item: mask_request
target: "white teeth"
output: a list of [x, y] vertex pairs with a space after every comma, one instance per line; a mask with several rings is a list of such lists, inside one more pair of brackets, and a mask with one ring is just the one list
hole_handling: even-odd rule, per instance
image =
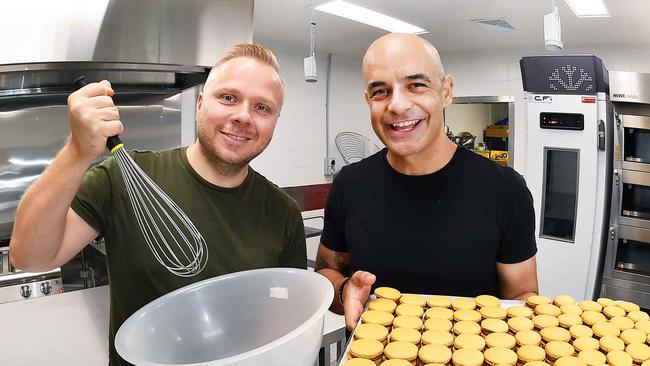
[[416, 124], [419, 120], [413, 120], [411, 121], [401, 122], [390, 125], [396, 128], [401, 128], [411, 126]]
[[240, 136], [229, 134], [226, 135], [233, 139], [239, 141], [243, 141], [247, 140], [247, 138]]

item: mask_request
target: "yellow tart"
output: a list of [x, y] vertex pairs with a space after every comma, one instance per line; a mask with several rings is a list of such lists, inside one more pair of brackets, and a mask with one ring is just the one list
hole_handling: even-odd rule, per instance
[[638, 310], [634, 310], [636, 311], [630, 311], [627, 315], [627, 317], [635, 322], [644, 321], [650, 320], [650, 317], [646, 312]]
[[418, 317], [410, 316], [396, 316], [393, 321], [393, 328], [412, 328], [418, 330], [422, 329], [423, 323], [422, 319]]
[[627, 329], [620, 333], [620, 339], [624, 341], [626, 345], [627, 344], [640, 343], [644, 343], [646, 340], [646, 334], [644, 331], [637, 329]]
[[536, 314], [541, 315], [548, 315], [556, 317], [560, 316], [562, 313], [559, 307], [556, 306], [552, 304], [540, 304], [536, 306], [534, 310]]
[[555, 327], [559, 325], [559, 321], [556, 317], [549, 315], [537, 315], [532, 318], [532, 320], [536, 329], [541, 329], [549, 327]]
[[509, 329], [515, 334], [520, 331], [526, 329], [532, 330], [534, 329], [534, 325], [533, 321], [528, 318], [522, 317], [515, 317], [508, 319], [508, 320], [507, 324]]
[[441, 295], [432, 295], [427, 298], [427, 306], [431, 307], [435, 307], [450, 308], [452, 303], [451, 299], [447, 296]]
[[505, 321], [498, 319], [494, 319], [488, 318], [481, 321], [481, 325], [482, 333], [486, 335], [493, 333], [504, 333], [508, 332], [509, 326]]
[[487, 347], [494, 348], [502, 348], [511, 349], [515, 347], [516, 341], [515, 337], [507, 333], [493, 333], [485, 336], [485, 342]]
[[382, 343], [376, 340], [368, 339], [360, 339], [352, 342], [349, 349], [350, 354], [352, 357], [350, 358], [362, 358], [370, 360], [377, 363], [381, 360], [384, 347]]
[[421, 363], [432, 363], [447, 364], [451, 359], [452, 355], [452, 351], [448, 348], [441, 345], [432, 344], [426, 345], [419, 349], [418, 356]]
[[584, 311], [588, 311], [601, 312], [603, 307], [602, 305], [597, 302], [590, 300], [585, 300], [578, 303], [578, 304], [582, 309]]
[[424, 326], [425, 330], [429, 330], [442, 331], [446, 332], [451, 331], [452, 327], [452, 322], [449, 320], [441, 318], [429, 318], [424, 322]]
[[520, 317], [531, 318], [534, 314], [534, 313], [530, 308], [523, 306], [512, 306], [506, 309], [509, 318], [510, 317]]
[[484, 318], [500, 319], [501, 320], [505, 319], [507, 316], [507, 311], [504, 309], [500, 307], [496, 306], [485, 306], [487, 307], [482, 307], [479, 311], [481, 316]]
[[540, 345], [541, 341], [541, 336], [536, 332], [532, 330], [521, 330], [515, 334], [516, 341], [519, 346], [532, 345]]
[[495, 347], [485, 350], [484, 355], [485, 360], [488, 364], [493, 366], [498, 365], [515, 365], [518, 359], [516, 353], [510, 349], [504, 348]]
[[632, 366], [633, 360], [631, 356], [625, 352], [621, 350], [614, 350], [607, 353], [606, 357], [609, 365], [614, 366]]
[[379, 287], [375, 289], [374, 294], [379, 298], [383, 298], [395, 301], [396, 302], [400, 299], [401, 295], [401, 293], [397, 290], [393, 288], [387, 287]]
[[410, 316], [421, 317], [424, 313], [423, 309], [421, 306], [409, 303], [403, 303], [399, 305], [398, 305], [395, 310], [396, 315], [401, 316]]
[[459, 309], [461, 310], [456, 310], [454, 313], [454, 320], [457, 321], [467, 321], [478, 322], [482, 319], [481, 315], [482, 314], [475, 310], [463, 309]]
[[474, 334], [476, 335], [481, 334], [481, 328], [479, 324], [474, 322], [466, 321], [461, 321], [454, 324], [453, 329], [454, 334], [458, 335], [463, 334]]
[[415, 294], [402, 294], [402, 295], [399, 300], [400, 305], [401, 304], [409, 304], [416, 305], [420, 307], [424, 307], [426, 305], [426, 301], [425, 298], [419, 295]]
[[394, 328], [390, 334], [390, 342], [395, 342], [400, 341], [412, 343], [419, 346], [421, 339], [421, 334], [418, 330], [411, 328]]
[[608, 322], [601, 322], [593, 325], [592, 328], [595, 336], [599, 338], [605, 336], [614, 336], [618, 337], [621, 333], [619, 327], [612, 323]]
[[571, 333], [572, 338], [588, 337], [592, 337], [593, 335], [593, 330], [589, 327], [585, 325], [574, 325], [569, 328], [569, 332]]
[[572, 297], [568, 295], [559, 295], [557, 296], [556, 296], [553, 302], [557, 307], [560, 307], [564, 305], [574, 305], [576, 304], [576, 300]]
[[563, 314], [568, 314], [581, 315], [583, 311], [581, 307], [575, 304], [569, 304], [567, 305], [562, 305], [560, 308]]
[[408, 342], [399, 341], [397, 342], [392, 342], [387, 345], [384, 350], [384, 354], [386, 357], [386, 359], [400, 359], [408, 361], [412, 363], [416, 362], [418, 351], [418, 347], [412, 343]]
[[608, 319], [617, 316], [624, 316], [626, 315], [626, 311], [622, 308], [618, 306], [605, 306], [602, 311], [603, 313]]
[[481, 336], [474, 334], [460, 334], [455, 338], [454, 343], [454, 347], [456, 350], [461, 349], [472, 349], [476, 350], [481, 351], [485, 348], [485, 340]]
[[577, 352], [580, 352], [586, 350], [597, 350], [600, 348], [600, 344], [598, 340], [594, 338], [588, 337], [579, 337], [574, 340], [572, 344]]
[[490, 295], [480, 295], [475, 298], [475, 301], [478, 307], [499, 307], [500, 305], [500, 301], [497, 297]]
[[394, 317], [392, 314], [385, 312], [373, 310], [368, 310], [361, 314], [361, 319], [363, 323], [368, 323], [377, 324], [388, 327], [393, 323]]
[[368, 323], [357, 325], [354, 331], [354, 339], [373, 339], [385, 343], [386, 339], [388, 336], [388, 332], [387, 328], [378, 324]]
[[588, 350], [583, 350], [579, 352], [578, 357], [585, 362], [588, 366], [592, 366], [601, 365], [606, 363], [606, 356], [601, 351], [590, 349], [586, 349]]
[[563, 328], [559, 327], [549, 327], [540, 330], [540, 335], [544, 342], [558, 341], [569, 342], [571, 339], [571, 335], [569, 331]]
[[441, 345], [447, 347], [451, 347], [454, 341], [454, 337], [451, 333], [442, 331], [427, 330], [422, 334], [421, 338], [423, 345], [432, 344], [436, 344]]
[[471, 310], [475, 309], [476, 305], [475, 300], [468, 298], [457, 298], [453, 300], [451, 305], [453, 310]]
[[484, 361], [484, 357], [482, 352], [474, 349], [461, 349], [454, 352], [452, 356], [452, 361], [455, 366], [481, 366]]
[[378, 298], [373, 300], [368, 303], [368, 310], [372, 310], [383, 311], [389, 313], [393, 313], [395, 310], [397, 306], [396, 302], [392, 300], [382, 298]]
[[439, 318], [448, 320], [452, 320], [453, 318], [454, 311], [448, 308], [440, 307], [430, 307], [425, 313], [425, 317], [426, 319], [435, 318]]
[[600, 347], [604, 352], [608, 353], [615, 350], [623, 351], [625, 348], [625, 343], [620, 338], [613, 336], [605, 336], [599, 339], [599, 344], [600, 342]]
[[542, 347], [531, 345], [521, 346], [517, 351], [518, 360], [522, 363], [526, 363], [534, 361], [544, 361], [546, 357], [546, 353]]

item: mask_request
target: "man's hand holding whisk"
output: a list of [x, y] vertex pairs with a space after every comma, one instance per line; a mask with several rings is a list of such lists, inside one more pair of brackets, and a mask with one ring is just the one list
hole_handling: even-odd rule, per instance
[[103, 80], [100, 82], [90, 83], [71, 94], [68, 98], [68, 114], [71, 130], [71, 136], [68, 143], [71, 148], [78, 154], [80, 159], [85, 159], [89, 163], [106, 152], [106, 141], [108, 137], [122, 134], [123, 127], [118, 110], [114, 103], [112, 98], [115, 93], [109, 81]]

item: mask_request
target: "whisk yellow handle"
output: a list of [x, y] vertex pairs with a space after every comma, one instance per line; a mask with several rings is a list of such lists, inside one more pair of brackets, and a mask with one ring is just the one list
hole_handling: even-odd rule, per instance
[[123, 143], [119, 143], [119, 144], [115, 146], [109, 151], [113, 154], [115, 154], [117, 150], [125, 146], [124, 145]]
[[[106, 146], [110, 151], [113, 155], [120, 148], [124, 146], [119, 137], [120, 136], [114, 135], [116, 136], [111, 136], [107, 138]], [[88, 84], [87, 80], [85, 76], [81, 76], [74, 81], [74, 85], [76, 89], [80, 89]]]

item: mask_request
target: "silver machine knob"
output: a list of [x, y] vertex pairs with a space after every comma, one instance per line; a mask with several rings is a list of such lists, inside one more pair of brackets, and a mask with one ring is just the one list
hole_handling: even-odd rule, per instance
[[51, 293], [52, 287], [48, 281], [41, 283], [40, 286], [41, 293], [45, 295], [49, 295]]
[[28, 298], [31, 296], [32, 292], [31, 287], [27, 285], [23, 285], [20, 289], [20, 293], [23, 298]]

